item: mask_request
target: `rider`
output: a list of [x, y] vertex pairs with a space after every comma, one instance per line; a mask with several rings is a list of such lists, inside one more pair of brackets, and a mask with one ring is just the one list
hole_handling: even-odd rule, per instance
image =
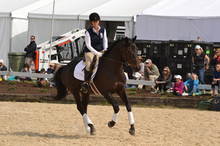
[[91, 68], [90, 66], [94, 56], [96, 55], [97, 59], [103, 55], [104, 51], [106, 51], [108, 46], [108, 43], [106, 31], [104, 27], [99, 26], [100, 17], [99, 14], [95, 13], [91, 13], [89, 17], [89, 20], [92, 26], [88, 29], [87, 30], [85, 36], [85, 41], [86, 45], [84, 50], [85, 52], [85, 56], [84, 54], [85, 60], [84, 64], [86, 65], [86, 66], [84, 70], [85, 76], [85, 82], [82, 84], [81, 89], [84, 93], [86, 93], [88, 92], [89, 84], [88, 84], [91, 78]]

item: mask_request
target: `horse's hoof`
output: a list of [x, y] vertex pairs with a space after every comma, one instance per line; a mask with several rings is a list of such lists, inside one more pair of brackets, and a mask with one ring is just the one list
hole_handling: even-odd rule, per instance
[[92, 124], [88, 124], [88, 125], [90, 128], [90, 135], [96, 135], [96, 130]]
[[90, 130], [90, 135], [96, 135], [96, 132], [95, 128]]
[[131, 135], [135, 135], [135, 130], [131, 129], [130, 128], [129, 132]]
[[108, 124], [108, 127], [112, 128], [115, 124], [115, 122], [114, 121], [110, 121]]

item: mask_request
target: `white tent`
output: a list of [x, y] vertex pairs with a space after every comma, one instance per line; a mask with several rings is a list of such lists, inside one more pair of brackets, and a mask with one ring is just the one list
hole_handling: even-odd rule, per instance
[[177, 1], [169, 0], [163, 0], [152, 7], [144, 11], [138, 15], [135, 27], [136, 33], [139, 40], [196, 40], [199, 36], [201, 41], [220, 42], [220, 13], [219, 8], [220, 4], [220, 0], [175, 0]]
[[89, 14], [93, 12], [96, 12], [100, 14], [101, 16], [101, 20], [104, 21], [120, 21], [125, 22], [125, 27], [126, 29], [125, 36], [129, 37], [133, 37], [134, 33], [133, 32], [134, 23], [136, 18], [136, 15], [146, 9], [159, 2], [160, 0], [117, 0], [112, 0], [110, 1], [109, 1], [104, 4], [94, 8], [84, 13], [80, 14], [79, 19], [88, 20]]
[[[93, 12], [99, 13], [101, 17], [101, 21], [121, 22], [125, 22], [127, 32], [127, 36], [131, 37], [133, 29], [134, 17], [140, 12], [151, 6], [161, 0], [150, 0], [146, 1], [142, 0], [96, 0], [60, 0], [55, 4], [54, 25], [54, 35], [60, 35], [74, 29], [79, 28], [86, 28], [86, 22], [89, 18], [89, 14]], [[52, 5], [49, 5], [37, 10], [29, 13], [29, 35], [34, 34], [36, 37], [37, 43], [41, 43], [45, 41], [50, 39], [51, 24], [52, 14]]]
[[1, 52], [0, 55], [0, 59], [3, 59], [7, 67], [8, 65], [8, 53], [11, 52], [24, 52], [24, 48], [25, 48], [28, 42], [27, 38], [28, 38], [27, 34], [28, 28], [28, 22], [27, 15], [28, 17], [28, 12], [39, 8], [52, 2], [52, 0], [18, 0], [20, 1], [14, 0], [0, 0], [0, 48]]
[[[63, 34], [67, 32], [75, 29], [78, 28], [82, 29], [85, 28], [85, 21], [80, 21], [78, 18], [80, 13], [82, 13], [94, 7], [96, 7], [104, 3], [109, 0], [60, 0], [55, 3], [54, 22], [54, 29], [53, 34], [54, 36]], [[35, 11], [29, 13], [29, 35], [35, 35], [36, 37], [36, 42], [39, 44], [44, 42], [50, 39], [51, 31], [52, 16], [53, 4], [51, 4], [46, 6]]]

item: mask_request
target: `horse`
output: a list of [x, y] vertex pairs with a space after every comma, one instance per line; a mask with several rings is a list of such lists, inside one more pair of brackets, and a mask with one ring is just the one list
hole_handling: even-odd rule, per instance
[[[136, 36], [132, 39], [126, 38], [120, 40], [114, 41], [111, 46], [109, 46], [107, 50], [99, 60], [98, 69], [94, 78], [93, 81], [99, 91], [104, 97], [113, 107], [114, 111], [112, 119], [108, 124], [110, 128], [114, 126], [117, 121], [118, 114], [119, 110], [119, 106], [111, 94], [115, 93], [119, 95], [122, 100], [125, 104], [128, 112], [128, 116], [130, 127], [129, 132], [131, 135], [135, 135], [134, 121], [133, 114], [131, 110], [131, 106], [127, 96], [125, 87], [126, 85], [126, 79], [123, 68], [124, 63], [131, 65], [132, 69], [136, 72], [140, 70], [140, 65], [137, 56], [138, 49], [135, 44]], [[56, 84], [57, 94], [53, 97], [55, 101], [63, 99], [67, 95], [69, 90], [73, 94], [76, 102], [78, 111], [80, 112], [83, 117], [85, 128], [87, 133], [90, 133], [90, 135], [96, 135], [96, 130], [92, 122], [87, 115], [87, 106], [89, 103], [89, 99], [91, 88], [89, 92], [85, 93], [80, 90], [83, 81], [76, 79], [73, 75], [74, 70], [78, 62], [79, 62], [83, 59], [75, 59], [65, 66], [59, 68], [54, 77], [54, 80]]]

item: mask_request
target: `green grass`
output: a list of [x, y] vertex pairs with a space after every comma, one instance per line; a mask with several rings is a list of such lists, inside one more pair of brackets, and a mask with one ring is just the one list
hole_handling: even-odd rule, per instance
[[15, 85], [16, 83], [12, 81], [11, 81], [7, 84], [11, 85]]
[[130, 92], [127, 92], [128, 95], [134, 95], [138, 94], [134, 91]]
[[47, 92], [49, 90], [45, 89], [41, 89], [40, 92]]
[[15, 90], [15, 87], [10, 87], [6, 90], [10, 91]]

